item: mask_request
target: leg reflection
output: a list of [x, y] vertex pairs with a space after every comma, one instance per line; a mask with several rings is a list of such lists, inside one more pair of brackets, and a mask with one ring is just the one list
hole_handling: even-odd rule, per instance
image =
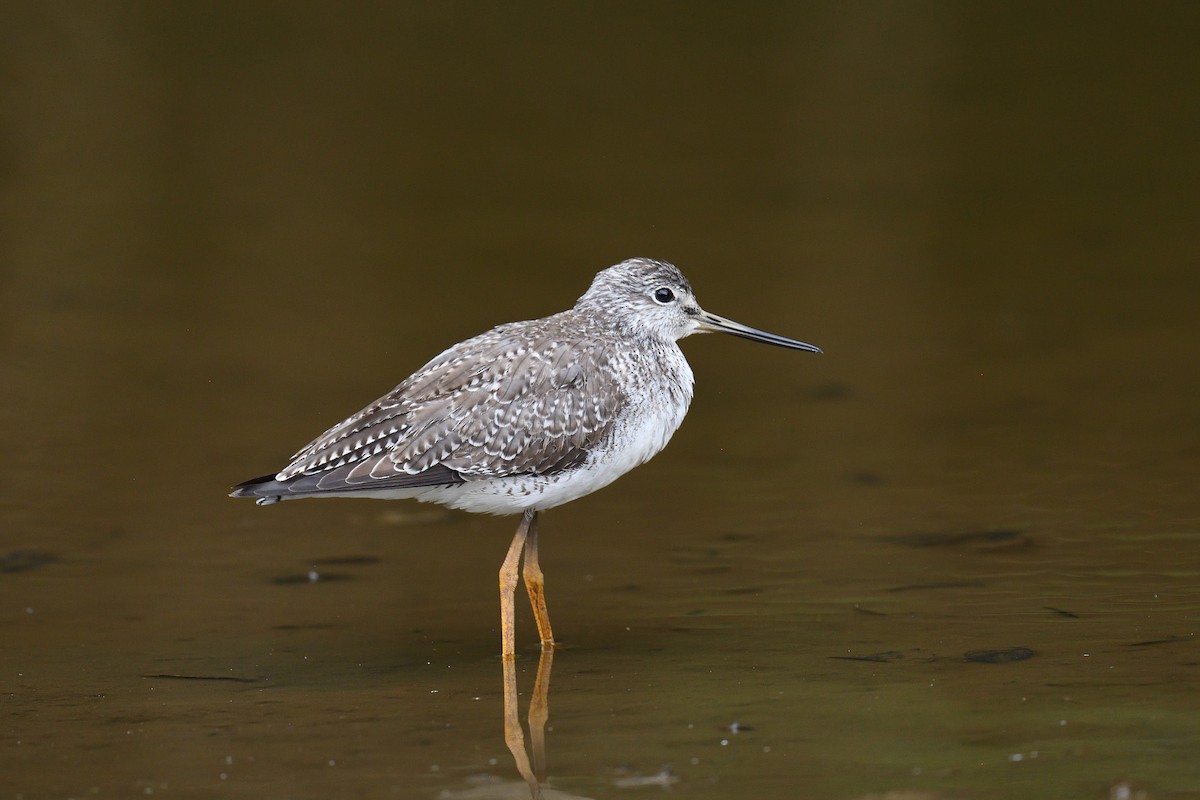
[[548, 719], [548, 697], [553, 651], [552, 647], [545, 647], [541, 652], [533, 694], [530, 703], [528, 720], [533, 753], [533, 765], [526, 750], [522, 726], [520, 721], [516, 679], [515, 660], [502, 658], [504, 701], [504, 735], [506, 744], [513, 756], [517, 769], [528, 785], [533, 800], [541, 798], [540, 781], [545, 779], [545, 726]]
[[545, 780], [546, 764], [545, 729], [549, 714], [548, 703], [549, 686], [554, 650], [552, 645], [542, 647], [535, 683], [534, 691], [530, 701], [528, 720], [532, 744], [534, 771], [540, 780]]

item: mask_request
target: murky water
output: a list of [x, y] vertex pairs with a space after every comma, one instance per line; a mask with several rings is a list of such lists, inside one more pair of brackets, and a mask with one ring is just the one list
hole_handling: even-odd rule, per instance
[[[1200, 798], [1200, 362], [1197, 14], [1183, 6], [971, 9], [950, 5], [759, 5], [735, 12], [686, 5], [577, 8], [410, 4], [365, 9], [62, 3], [10, 9], [0, 37], [3, 229], [0, 433], [0, 797], [529, 797], [503, 725], [544, 700], [549, 717], [521, 737], [548, 797], [967, 798]], [[536, 632], [522, 605], [511, 694], [499, 659], [495, 573], [516, 523], [413, 504], [327, 500], [260, 509], [223, 496], [231, 484], [272, 469], [315, 433], [385, 391], [445, 345], [497, 323], [567, 307], [600, 268], [636, 253], [678, 262], [709, 310], [823, 346], [815, 357], [709, 336], [684, 343], [699, 381], [691, 416], [663, 455], [601, 493], [543, 515], [541, 551], [559, 649], [538, 686]]]

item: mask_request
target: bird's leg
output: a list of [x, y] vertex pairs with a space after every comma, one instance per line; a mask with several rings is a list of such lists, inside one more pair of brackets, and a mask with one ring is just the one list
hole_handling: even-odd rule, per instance
[[520, 558], [536, 512], [526, 511], [523, 516], [521, 522], [499, 571], [499, 582], [501, 611], [502, 655], [503, 659], [512, 659], [515, 655], [515, 588], [517, 584]]
[[524, 554], [522, 575], [535, 617], [543, 650], [554, 647], [554, 640], [544, 594], [544, 577], [538, 562], [537, 511], [526, 511], [523, 520], [523, 525], [528, 519], [527, 532], [524, 544]]

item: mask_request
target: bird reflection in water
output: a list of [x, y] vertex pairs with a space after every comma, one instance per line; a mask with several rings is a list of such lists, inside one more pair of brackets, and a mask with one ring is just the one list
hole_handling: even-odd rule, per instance
[[439, 794], [439, 800], [521, 800], [524, 796], [536, 800], [586, 800], [590, 799], [546, 786], [546, 729], [549, 713], [548, 695], [554, 648], [544, 647], [541, 652], [527, 715], [530, 745], [527, 749], [525, 733], [520, 716], [516, 659], [502, 658], [503, 690], [503, 717], [504, 739], [523, 782], [488, 778], [466, 789], [444, 790]]
[[[476, 779], [473, 786], [465, 789], [443, 790], [438, 796], [440, 800], [520, 800], [527, 796], [534, 800], [592, 800], [587, 797], [548, 786], [546, 774], [546, 728], [549, 716], [549, 688], [554, 651], [553, 647], [544, 647], [540, 653], [537, 672], [528, 708], [527, 723], [529, 734], [528, 749], [520, 712], [516, 659], [502, 658], [503, 692], [503, 725], [505, 742], [513, 758], [517, 770], [523, 781], [503, 780], [490, 775]], [[667, 790], [680, 781], [668, 764], [657, 772], [647, 775], [624, 773], [612, 780], [612, 785], [620, 789], [640, 788], [654, 786]]]
[[513, 756], [518, 770], [528, 785], [533, 800], [542, 799], [541, 782], [545, 779], [546, 757], [545, 728], [549, 713], [548, 699], [550, 678], [553, 659], [553, 647], [542, 647], [533, 692], [529, 703], [528, 720], [531, 744], [532, 764], [526, 746], [519, 714], [515, 659], [502, 658], [504, 705], [504, 735], [506, 744]]

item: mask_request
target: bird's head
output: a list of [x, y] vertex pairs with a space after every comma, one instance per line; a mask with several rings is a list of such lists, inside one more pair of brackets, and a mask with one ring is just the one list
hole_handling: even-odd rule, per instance
[[756, 341], [794, 349], [821, 352], [819, 348], [803, 342], [754, 329], [703, 310], [698, 303], [688, 279], [673, 264], [648, 258], [632, 258], [599, 272], [588, 290], [577, 302], [576, 308], [601, 315], [632, 334], [673, 342], [695, 333], [721, 332]]

